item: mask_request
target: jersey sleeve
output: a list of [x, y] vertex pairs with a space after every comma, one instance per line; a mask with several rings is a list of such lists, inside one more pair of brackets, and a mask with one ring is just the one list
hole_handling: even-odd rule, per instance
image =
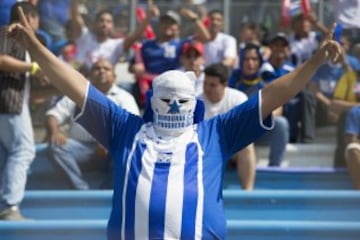
[[104, 146], [110, 150], [117, 146], [121, 146], [123, 147], [131, 143], [135, 135], [143, 124], [143, 120], [138, 116], [128, 112], [116, 104], [99, 91], [89, 83], [86, 97], [80, 113], [75, 117], [76, 121], [80, 124], [95, 138]]
[[219, 134], [219, 141], [224, 154], [230, 156], [245, 147], [249, 144], [253, 142], [263, 134], [267, 130], [272, 130], [274, 123], [271, 115], [267, 116], [264, 121], [261, 115], [261, 90], [259, 93], [254, 95], [245, 102], [237, 106], [228, 112], [217, 117], [217, 127]]

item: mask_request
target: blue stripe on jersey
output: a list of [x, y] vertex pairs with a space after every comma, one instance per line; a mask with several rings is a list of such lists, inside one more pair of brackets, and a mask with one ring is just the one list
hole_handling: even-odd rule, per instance
[[146, 148], [145, 144], [138, 143], [135, 149], [135, 151], [131, 160], [131, 164], [129, 172], [126, 193], [125, 226], [125, 233], [126, 239], [134, 239], [135, 206], [136, 190], [141, 170], [141, 162], [143, 154]]
[[168, 178], [170, 167], [170, 162], [159, 162], [161, 161], [155, 163], [154, 173], [151, 188], [150, 200], [149, 209], [149, 239], [163, 239], [164, 237], [165, 214], [166, 204], [166, 198], [167, 190]]
[[198, 183], [197, 179], [198, 173], [198, 147], [196, 143], [191, 143], [187, 146], [186, 153], [186, 159], [184, 171], [184, 190], [183, 203], [182, 216], [181, 235], [181, 239], [195, 239], [195, 226], [198, 195]]

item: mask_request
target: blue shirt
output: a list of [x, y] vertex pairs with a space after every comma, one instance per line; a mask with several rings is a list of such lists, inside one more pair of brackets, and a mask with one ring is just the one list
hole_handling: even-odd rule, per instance
[[16, 0], [1, 0], [0, 3], [0, 27], [7, 25], [10, 23], [10, 15], [11, 7], [18, 1]]
[[236, 107], [230, 111], [199, 123], [171, 142], [163, 140], [154, 134], [152, 123], [145, 123], [141, 117], [131, 114], [115, 104], [90, 85], [83, 109], [78, 121], [109, 150], [114, 161], [115, 173], [114, 192], [112, 210], [108, 225], [108, 240], [131, 239], [225, 239], [226, 233], [226, 221], [223, 209], [222, 188], [222, 179], [227, 161], [232, 155], [262, 135], [265, 130], [272, 128], [273, 123], [270, 115], [264, 122], [260, 121], [260, 94], [256, 95], [243, 104]]
[[180, 63], [180, 58], [183, 45], [187, 40], [181, 39], [175, 39], [170, 41], [162, 43], [158, 43], [157, 40], [150, 40], [144, 42], [141, 49], [143, 61], [145, 68], [148, 73], [156, 74], [160, 74], [168, 70], [174, 70], [180, 68], [181, 64]]
[[269, 63], [270, 62], [265, 62], [261, 68], [261, 75], [265, 82], [268, 83], [282, 76], [287, 74], [295, 69], [294, 65], [292, 63], [288, 62], [283, 62], [285, 63], [281, 66], [277, 68], [276, 68]]
[[[321, 92], [327, 96], [327, 97], [332, 98], [336, 85], [336, 84], [344, 73], [343, 67], [339, 64], [323, 64], [318, 70], [314, 76], [313, 75], [312, 82], [313, 82], [318, 84]], [[359, 71], [360, 69], [360, 62], [354, 57], [350, 55], [346, 55], [346, 61], [354, 71]]]
[[256, 93], [265, 86], [265, 84], [262, 79], [260, 75], [253, 78], [255, 79], [249, 79], [245, 80], [241, 79], [241, 69], [234, 69], [229, 79], [229, 83], [228, 85], [233, 88], [237, 89], [243, 92], [249, 97], [253, 96]]

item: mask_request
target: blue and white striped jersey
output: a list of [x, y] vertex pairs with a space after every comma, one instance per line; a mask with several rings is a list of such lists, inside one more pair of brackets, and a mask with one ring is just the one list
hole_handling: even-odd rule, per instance
[[260, 93], [251, 98], [245, 103], [236, 107], [227, 113], [208, 120], [203, 121], [195, 125], [178, 137], [170, 140], [163, 139], [155, 134], [152, 123], [144, 123], [143, 119], [126, 111], [112, 103], [90, 84], [84, 106], [78, 120], [91, 134], [110, 150], [115, 166], [115, 177], [113, 203], [111, 215], [108, 224], [108, 240], [129, 239], [224, 239], [226, 235], [226, 222], [223, 209], [222, 188], [222, 178], [227, 161], [231, 155], [252, 142], [266, 130], [272, 128], [272, 120], [269, 116], [263, 123], [260, 113]]

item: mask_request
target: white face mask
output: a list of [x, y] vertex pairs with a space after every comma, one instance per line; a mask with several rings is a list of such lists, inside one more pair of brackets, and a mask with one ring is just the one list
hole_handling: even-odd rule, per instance
[[154, 79], [153, 84], [153, 95], [151, 99], [151, 105], [154, 115], [153, 123], [155, 129], [160, 136], [176, 136], [184, 132], [185, 130], [193, 125], [194, 114], [196, 102], [195, 93], [195, 76], [193, 72], [167, 71]]

